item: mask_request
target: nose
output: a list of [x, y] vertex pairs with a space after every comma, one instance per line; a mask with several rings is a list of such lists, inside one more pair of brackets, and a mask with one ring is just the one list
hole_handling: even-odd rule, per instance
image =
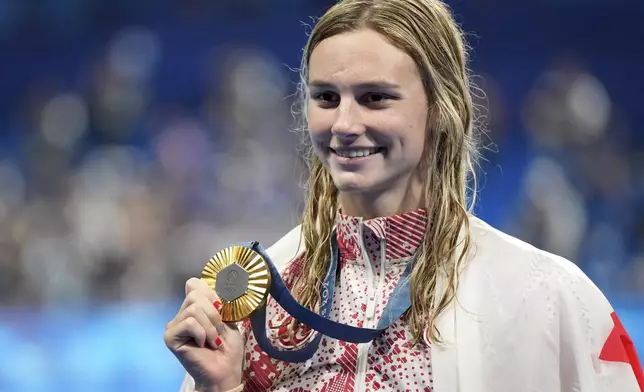
[[331, 130], [333, 135], [344, 142], [349, 142], [358, 138], [365, 133], [365, 127], [361, 119], [359, 107], [356, 102], [349, 99], [342, 99], [336, 110], [336, 118]]

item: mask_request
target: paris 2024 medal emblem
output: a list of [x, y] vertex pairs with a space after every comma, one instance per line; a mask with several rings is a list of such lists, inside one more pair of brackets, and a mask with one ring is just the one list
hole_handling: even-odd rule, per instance
[[212, 257], [205, 266], [201, 277], [217, 294], [223, 305], [220, 311], [223, 322], [237, 322], [247, 318], [256, 310], [263, 307], [266, 303], [271, 281], [269, 266], [262, 256], [249, 247], [241, 246], [232, 246], [222, 250]]

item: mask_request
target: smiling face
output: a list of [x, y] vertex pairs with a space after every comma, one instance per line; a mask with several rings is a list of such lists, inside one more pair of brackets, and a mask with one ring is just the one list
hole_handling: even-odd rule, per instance
[[372, 198], [384, 193], [404, 195], [411, 187], [420, 186], [421, 180], [415, 173], [423, 154], [426, 136], [428, 105], [426, 94], [417, 67], [412, 58], [372, 30], [363, 29], [357, 31], [336, 35], [322, 41], [312, 52], [309, 63], [309, 81], [310, 97], [307, 111], [310, 134], [316, 154], [329, 171], [340, 194], [350, 193]]

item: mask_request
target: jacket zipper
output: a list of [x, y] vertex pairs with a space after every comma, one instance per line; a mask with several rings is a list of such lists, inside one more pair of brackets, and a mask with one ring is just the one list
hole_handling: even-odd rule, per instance
[[[366, 312], [365, 313], [365, 321], [362, 328], [375, 328], [377, 325], [375, 318], [376, 306], [376, 294], [382, 290], [382, 285], [384, 281], [384, 272], [385, 260], [381, 257], [380, 263], [381, 269], [380, 279], [376, 282], [376, 274], [364, 244], [363, 229], [361, 223], [359, 231], [360, 245], [367, 276], [368, 286], [367, 295], [368, 295]], [[366, 378], [369, 350], [371, 346], [371, 342], [358, 344], [357, 365], [357, 373], [355, 379], [355, 392], [366, 392]], [[385, 243], [382, 239], [381, 244], [382, 255], [385, 255], [384, 249]]]

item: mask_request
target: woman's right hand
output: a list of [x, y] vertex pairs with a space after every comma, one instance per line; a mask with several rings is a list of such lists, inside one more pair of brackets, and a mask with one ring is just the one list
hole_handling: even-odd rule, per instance
[[197, 390], [210, 392], [225, 391], [238, 387], [241, 383], [242, 377], [243, 343], [240, 333], [234, 325], [223, 323], [218, 311], [222, 306], [216, 294], [204, 281], [193, 277], [186, 282], [186, 297], [177, 315], [167, 324], [164, 339], [167, 346], [194, 380]]

